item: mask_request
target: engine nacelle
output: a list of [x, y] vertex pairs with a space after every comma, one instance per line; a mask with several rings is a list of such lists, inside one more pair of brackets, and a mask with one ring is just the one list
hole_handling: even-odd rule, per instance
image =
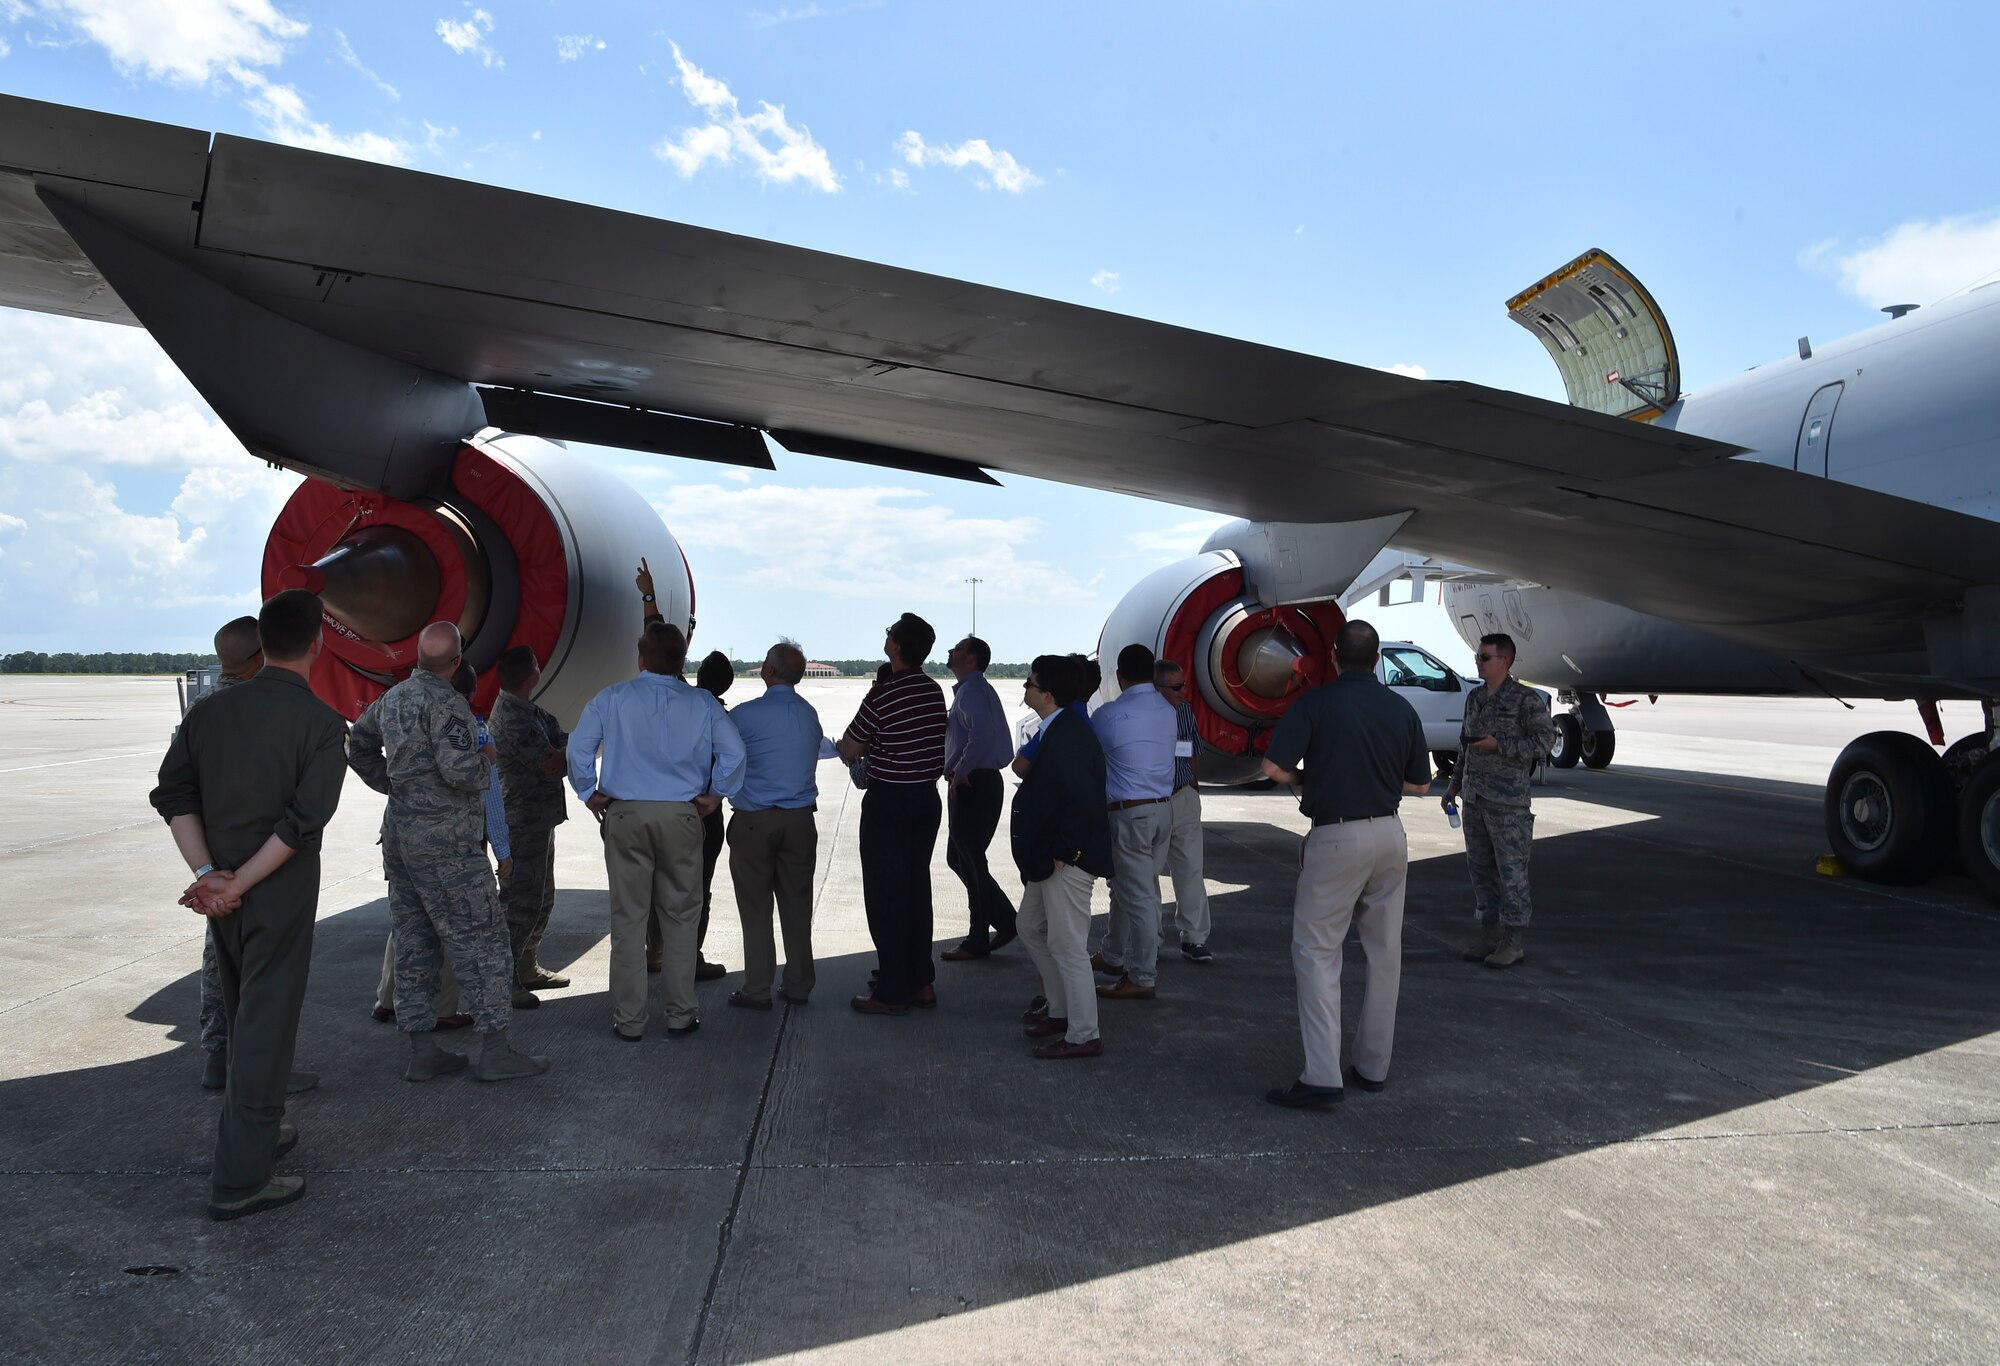
[[479, 673], [474, 710], [489, 708], [499, 687], [493, 666], [505, 650], [525, 643], [543, 664], [535, 699], [570, 727], [595, 692], [634, 673], [642, 608], [630, 582], [641, 558], [647, 559], [664, 619], [692, 632], [694, 599], [691, 576], [680, 547], [652, 507], [630, 486], [547, 440], [488, 429], [468, 441], [452, 460], [448, 490], [439, 498], [406, 501], [308, 479], [289, 500], [267, 539], [262, 577], [265, 596], [290, 587], [312, 587], [325, 603], [325, 646], [312, 678], [315, 693], [351, 720], [416, 665], [417, 633], [432, 620], [454, 620], [464, 636], [465, 657]]
[[1106, 701], [1119, 695], [1114, 665], [1119, 651], [1133, 642], [1148, 645], [1158, 658], [1179, 662], [1194, 685], [1187, 693], [1203, 739], [1202, 781], [1233, 784], [1257, 777], [1272, 728], [1298, 694], [1332, 676], [1333, 640], [1345, 617], [1334, 600], [1264, 606], [1247, 590], [1242, 563], [1232, 551], [1209, 551], [1158, 570], [1134, 585], [1108, 617], [1098, 647], [1105, 680], [1099, 696]]

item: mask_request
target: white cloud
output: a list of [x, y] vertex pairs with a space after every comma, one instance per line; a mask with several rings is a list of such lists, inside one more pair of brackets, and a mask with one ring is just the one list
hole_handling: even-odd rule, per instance
[[1177, 558], [1195, 555], [1212, 532], [1232, 519], [1218, 515], [1187, 520], [1167, 526], [1128, 533], [1126, 539], [1133, 549], [1143, 554]]
[[1091, 276], [1090, 283], [1095, 287], [1107, 294], [1115, 294], [1121, 288], [1120, 273], [1106, 269], [1100, 269]]
[[719, 484], [671, 485], [654, 504], [685, 549], [708, 553], [712, 568], [703, 573], [725, 575], [736, 584], [767, 591], [814, 592], [849, 599], [913, 600], [958, 592], [964, 579], [975, 575], [995, 598], [1017, 597], [1042, 601], [1089, 599], [1095, 587], [1046, 562], [1016, 559], [1012, 548], [1040, 530], [1034, 517], [1002, 519], [963, 516], [914, 489], [891, 487], [796, 487], [770, 484], [730, 489]]
[[327, 124], [312, 118], [305, 101], [294, 86], [275, 83], [259, 73], [237, 65], [228, 71], [245, 91], [245, 106], [259, 121], [267, 136], [287, 145], [395, 165], [408, 165], [412, 159], [410, 143], [400, 138], [373, 132], [339, 134]]
[[101, 46], [120, 70], [194, 86], [208, 82], [216, 72], [235, 66], [272, 66], [282, 61], [288, 43], [308, 33], [309, 24], [279, 12], [268, 0], [42, 0], [38, 12], [69, 22]]
[[1800, 255], [1802, 266], [1837, 276], [1841, 289], [1875, 307], [1899, 303], [1929, 304], [2000, 271], [2000, 210], [1899, 224], [1883, 237], [1843, 253], [1837, 239], [1816, 243]]
[[243, 450], [143, 331], [39, 315], [14, 319], [0, 338], [0, 503], [7, 570], [0, 578], [0, 648], [79, 649], [197, 647], [222, 617], [253, 608], [258, 598], [261, 552], [270, 524], [300, 477], [267, 469]]
[[1416, 379], [1426, 379], [1428, 375], [1426, 368], [1420, 365], [1409, 363], [1398, 363], [1393, 365], [1372, 367], [1383, 371]]
[[607, 43], [593, 35], [559, 35], [556, 40], [558, 59], [563, 62], [575, 62], [588, 51], [605, 51]]
[[423, 120], [422, 125], [424, 132], [424, 146], [427, 153], [440, 156], [443, 152], [443, 142], [457, 137], [459, 131], [456, 126], [444, 127]]
[[11, 47], [5, 38], [0, 38], [0, 59], [4, 59], [11, 54]]
[[969, 171], [980, 188], [994, 188], [1018, 194], [1043, 182], [1007, 151], [996, 151], [983, 139], [972, 139], [954, 146], [928, 144], [920, 134], [912, 130], [904, 133], [893, 145], [907, 163], [919, 167], [939, 165]]
[[334, 31], [338, 52], [343, 62], [362, 75], [391, 100], [400, 100], [400, 94], [396, 87], [385, 80], [361, 61], [344, 32], [336, 27]]
[[710, 162], [726, 166], [740, 161], [752, 167], [760, 179], [783, 184], [797, 180], [829, 193], [842, 188], [825, 149], [813, 139], [808, 128], [791, 126], [783, 107], [759, 100], [757, 112], [745, 115], [727, 84], [694, 66], [675, 43], [672, 51], [685, 95], [711, 121], [684, 129], [677, 136], [664, 139], [654, 148], [655, 155], [678, 170], [683, 177], [691, 177]]
[[818, 3], [809, 3], [795, 8], [782, 7], [775, 11], [752, 11], [749, 17], [753, 27], [768, 28], [794, 21], [823, 17], [826, 13]]
[[452, 51], [461, 55], [477, 55], [485, 67], [492, 68], [504, 68], [504, 60], [486, 40], [495, 27], [492, 15], [483, 9], [473, 8], [469, 17], [463, 20], [438, 19], [434, 31]]
[[887, 170], [876, 174], [875, 179], [877, 184], [885, 184], [894, 190], [905, 191], [910, 189], [911, 183], [908, 174], [899, 168], [888, 168]]
[[859, 10], [879, 8], [885, 0], [858, 0], [829, 9], [824, 8], [815, 0], [810, 0], [806, 4], [796, 7], [781, 7], [774, 11], [752, 11], [748, 17], [753, 27], [761, 29], [774, 27], [785, 23], [840, 15]]

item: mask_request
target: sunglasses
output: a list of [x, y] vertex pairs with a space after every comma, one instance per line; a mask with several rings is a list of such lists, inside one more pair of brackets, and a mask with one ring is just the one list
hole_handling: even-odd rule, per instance
[[1480, 653], [1475, 656], [1476, 662], [1483, 663], [1493, 661], [1493, 660], [1505, 658], [1496, 654]]

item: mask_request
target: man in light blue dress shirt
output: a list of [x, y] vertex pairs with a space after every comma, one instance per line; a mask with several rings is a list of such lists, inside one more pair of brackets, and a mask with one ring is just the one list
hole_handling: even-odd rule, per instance
[[1120, 697], [1099, 707], [1090, 718], [1104, 752], [1107, 798], [1113, 837], [1110, 928], [1101, 951], [1093, 957], [1093, 967], [1117, 980], [1097, 988], [1099, 996], [1109, 999], [1151, 1000], [1155, 996], [1160, 914], [1159, 877], [1165, 867], [1171, 832], [1171, 814], [1177, 723], [1175, 711], [1153, 684], [1155, 657], [1150, 647], [1136, 643], [1125, 646], [1116, 658]]
[[957, 680], [949, 712], [944, 767], [948, 796], [948, 865], [965, 886], [969, 910], [969, 933], [959, 945], [941, 955], [946, 961], [964, 961], [985, 956], [1016, 938], [1016, 907], [988, 869], [987, 852], [998, 825], [1004, 794], [1000, 773], [1013, 759], [1012, 736], [1003, 705], [984, 672], [990, 663], [990, 646], [970, 635], [951, 648], [946, 665]]
[[650, 621], [639, 641], [639, 676], [606, 688], [587, 704], [568, 745], [569, 778], [577, 795], [603, 824], [611, 909], [610, 990], [614, 1032], [624, 1041], [639, 1042], [648, 1018], [644, 928], [649, 918], [659, 923], [664, 949], [662, 980], [669, 1037], [688, 1036], [698, 1027], [695, 975], [701, 897], [702, 817], [740, 789], [745, 753], [740, 735], [717, 699], [680, 678], [686, 656], [686, 638], [672, 625]]
[[807, 661], [796, 643], [783, 639], [767, 652], [760, 672], [767, 690], [759, 697], [738, 705], [730, 715], [746, 750], [742, 784], [731, 800], [733, 812], [727, 831], [731, 875], [743, 929], [745, 962], [744, 985], [727, 998], [733, 1007], [770, 1010], [777, 955], [772, 923], [774, 902], [785, 949], [785, 969], [780, 993], [788, 1003], [805, 1004], [816, 981], [811, 939], [813, 877], [816, 865], [816, 764], [838, 754], [824, 736], [816, 710], [795, 693]]

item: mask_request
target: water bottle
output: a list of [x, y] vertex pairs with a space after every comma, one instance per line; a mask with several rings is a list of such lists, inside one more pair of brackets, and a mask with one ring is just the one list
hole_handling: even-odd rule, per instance
[[1457, 802], [1447, 797], [1444, 808], [1450, 827], [1454, 829], [1461, 829], [1461, 818]]

